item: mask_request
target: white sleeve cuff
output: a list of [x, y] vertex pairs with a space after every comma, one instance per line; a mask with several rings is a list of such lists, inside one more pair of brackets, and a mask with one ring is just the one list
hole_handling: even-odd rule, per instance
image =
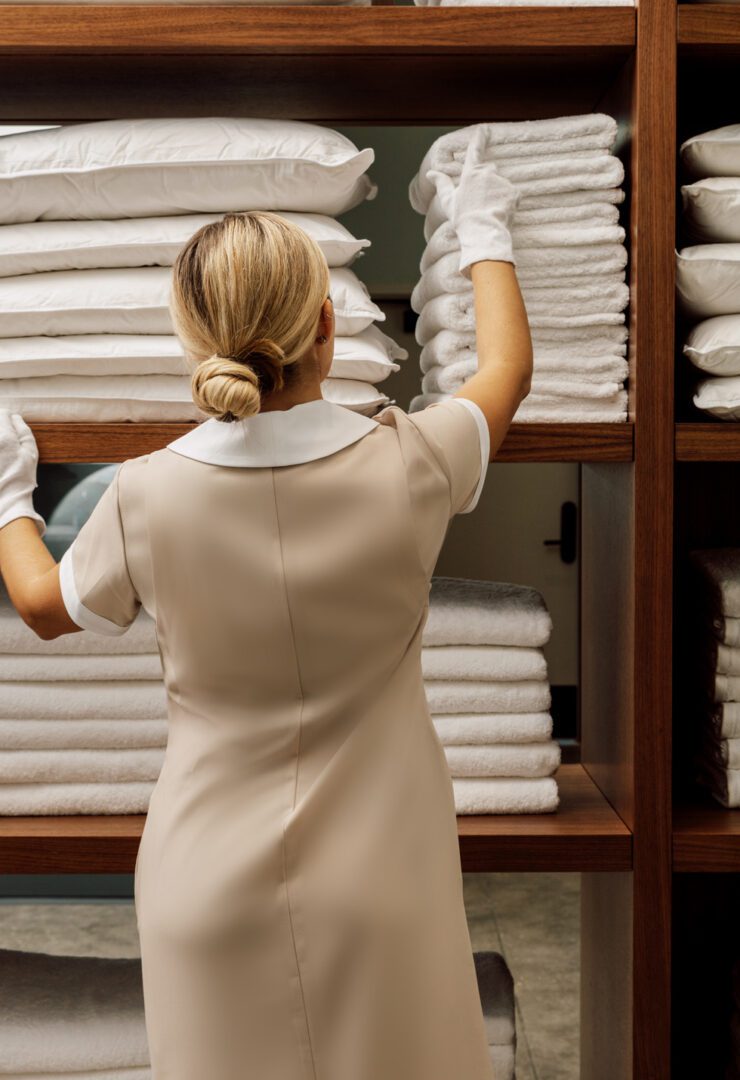
[[457, 402], [468, 408], [475, 418], [478, 428], [480, 442], [481, 460], [481, 468], [479, 480], [471, 498], [467, 503], [458, 513], [469, 513], [477, 506], [487, 473], [490, 455], [490, 435], [487, 421], [485, 415], [479, 405], [470, 399], [461, 397], [453, 397], [449, 399]]
[[87, 608], [80, 599], [74, 578], [72, 558], [72, 544], [63, 553], [59, 566], [59, 577], [62, 596], [65, 606], [70, 617], [79, 627], [103, 635], [114, 636], [122, 634], [128, 630], [129, 626], [121, 626]]

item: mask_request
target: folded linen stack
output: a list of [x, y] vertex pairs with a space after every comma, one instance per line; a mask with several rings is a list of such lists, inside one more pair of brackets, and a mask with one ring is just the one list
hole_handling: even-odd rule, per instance
[[691, 553], [690, 563], [694, 576], [692, 591], [695, 602], [696, 641], [699, 648], [697, 699], [700, 714], [698, 764], [699, 780], [724, 807], [740, 807], [740, 548], [699, 549]]
[[369, 242], [354, 237], [334, 218], [377, 192], [365, 173], [375, 157], [332, 130], [291, 120], [205, 119], [109, 121], [0, 136], [0, 404], [20, 411], [27, 420], [203, 420], [206, 416], [192, 401], [189, 372], [173, 330], [168, 306], [173, 261], [194, 231], [232, 211], [274, 210], [298, 224], [320, 244], [330, 266], [336, 337], [335, 360], [322, 389], [327, 399], [370, 415], [390, 399], [375, 386], [397, 368], [406, 353], [373, 324], [386, 318], [350, 266]]
[[98, 635], [86, 630], [49, 641], [41, 640], [16, 613], [6, 594], [0, 594], [0, 685], [3, 711], [0, 720], [0, 815], [146, 813], [152, 788], [163, 764], [168, 732], [166, 699], [154, 622], [143, 608], [126, 634], [115, 637]]
[[533, 588], [505, 583], [469, 580], [441, 576], [432, 579], [429, 613], [423, 634], [422, 665], [429, 708], [451, 772], [457, 814], [507, 814], [552, 812], [558, 805], [558, 785], [553, 775], [560, 764], [560, 745], [552, 739], [551, 696], [543, 647], [550, 638], [553, 623], [541, 595]]
[[[514, 256], [534, 342], [534, 374], [531, 392], [514, 417], [518, 422], [619, 421], [626, 419], [627, 397], [623, 384], [627, 377], [625, 309], [627, 302], [625, 231], [619, 223], [618, 204], [623, 201], [624, 165], [610, 152], [618, 131], [615, 119], [597, 114], [545, 120], [486, 124], [490, 157], [500, 173], [518, 187], [522, 194], [512, 224]], [[441, 206], [428, 172], [436, 168], [458, 180], [471, 136], [479, 124], [444, 135], [431, 146], [408, 190], [413, 208], [426, 216], [424, 230], [427, 245], [420, 264], [422, 275], [412, 294], [411, 305], [419, 315], [416, 332], [421, 352], [422, 392], [411, 403], [411, 412], [454, 393], [477, 369], [474, 303], [471, 281], [459, 272], [459, 241]]]
[[[59, 955], [0, 948], [0, 1075], [12, 1080], [151, 1080], [150, 1057], [145, 1019], [141, 959]], [[474, 953], [475, 969], [496, 1080], [513, 1080], [516, 1042], [514, 987], [511, 974], [502, 955], [489, 951]]]
[[681, 187], [685, 231], [692, 244], [677, 252], [677, 292], [685, 315], [695, 322], [682, 349], [698, 372], [693, 401], [695, 406], [722, 420], [740, 420], [740, 125], [731, 125], [692, 137], [681, 145], [681, 158], [685, 173], [694, 181]]

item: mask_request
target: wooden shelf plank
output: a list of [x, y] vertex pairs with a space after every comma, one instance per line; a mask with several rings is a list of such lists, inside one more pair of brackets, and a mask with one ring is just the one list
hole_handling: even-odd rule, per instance
[[153, 53], [331, 54], [448, 53], [530, 52], [540, 50], [585, 49], [590, 51], [601, 46], [628, 48], [635, 44], [635, 8], [418, 8], [410, 6], [344, 7], [262, 7], [207, 5], [135, 5], [3, 5], [0, 29], [0, 53]]
[[[462, 867], [467, 871], [522, 870], [603, 871], [631, 869], [631, 834], [581, 766], [565, 765], [557, 773], [562, 803], [558, 813], [541, 815], [459, 816], [458, 821]], [[0, 817], [0, 873], [132, 873], [146, 815], [82, 815], [41, 817]]]
[[674, 812], [673, 841], [673, 868], [675, 872], [698, 872], [702, 873], [721, 872], [740, 873], [740, 811], [727, 809], [708, 799], [691, 805], [676, 808]]
[[730, 422], [718, 422], [714, 423], [678, 423], [675, 429], [675, 456], [677, 461], [740, 461], [740, 423]]
[[[164, 446], [193, 427], [193, 423], [39, 423], [31, 423], [39, 449], [40, 461], [44, 463], [79, 462], [114, 462], [151, 452]], [[633, 454], [633, 424], [514, 424], [496, 458], [501, 461], [571, 461], [630, 461]]]
[[735, 4], [702, 4], [678, 4], [678, 37], [679, 45], [700, 46], [717, 46], [736, 50], [740, 45], [740, 8]]

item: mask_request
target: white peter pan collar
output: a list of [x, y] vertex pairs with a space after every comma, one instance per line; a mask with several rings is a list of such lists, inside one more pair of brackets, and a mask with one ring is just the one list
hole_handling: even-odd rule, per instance
[[229, 423], [213, 418], [204, 421], [184, 435], [167, 444], [167, 448], [186, 457], [212, 464], [237, 467], [249, 466], [260, 467], [285, 466], [318, 459], [332, 454], [357, 441], [379, 425], [377, 421], [322, 398], [295, 405], [289, 409], [261, 412], [247, 418]]

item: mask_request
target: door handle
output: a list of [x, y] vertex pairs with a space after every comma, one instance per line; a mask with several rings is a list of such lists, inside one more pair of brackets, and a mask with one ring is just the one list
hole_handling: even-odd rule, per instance
[[545, 546], [560, 546], [560, 556], [562, 561], [567, 564], [571, 564], [576, 561], [577, 547], [577, 505], [571, 501], [566, 501], [561, 505], [560, 524], [560, 537], [556, 539], [547, 539], [543, 541]]

